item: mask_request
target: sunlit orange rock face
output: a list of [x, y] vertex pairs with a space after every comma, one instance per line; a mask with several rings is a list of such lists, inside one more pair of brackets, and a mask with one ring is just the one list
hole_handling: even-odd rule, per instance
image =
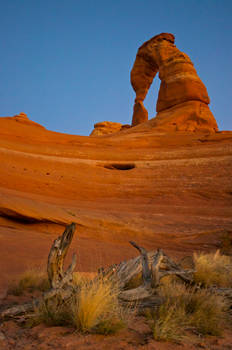
[[153, 125], [154, 119], [117, 133], [95, 137], [70, 135], [50, 131], [22, 116], [0, 117], [0, 292], [13, 277], [29, 266], [41, 264], [45, 267], [50, 247], [55, 238], [62, 233], [66, 224], [73, 221], [77, 223], [77, 231], [69, 253], [77, 251], [78, 256], [77, 271], [96, 271], [98, 267], [116, 263], [138, 254], [127, 241], [133, 240], [150, 250], [160, 247], [175, 258], [191, 253], [196, 250], [214, 250], [219, 247], [224, 236], [232, 235], [232, 132], [209, 133], [204, 131], [192, 133], [183, 131], [158, 131]]
[[205, 86], [199, 77], [189, 57], [178, 49], [174, 44], [175, 39], [173, 35], [168, 33], [162, 33], [145, 42], [139, 49], [131, 72], [131, 83], [136, 93], [132, 123], [132, 127], [148, 120], [148, 114], [143, 104], [145, 98], [154, 78], [158, 72], [161, 83], [156, 108], [157, 114], [154, 126], [164, 130], [177, 130], [191, 131], [207, 130], [213, 132], [217, 131], [218, 127], [215, 119], [208, 106], [210, 100]]

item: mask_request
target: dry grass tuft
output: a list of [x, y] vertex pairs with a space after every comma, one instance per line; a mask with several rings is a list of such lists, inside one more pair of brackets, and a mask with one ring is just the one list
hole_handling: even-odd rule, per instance
[[120, 315], [120, 308], [118, 302], [118, 289], [116, 285], [109, 281], [100, 278], [92, 281], [86, 281], [81, 285], [79, 293], [75, 296], [72, 307], [73, 320], [76, 328], [84, 332], [88, 332], [94, 329], [104, 333], [104, 328], [106, 334], [111, 332], [110, 328], [117, 328], [117, 319], [121, 324]]
[[40, 269], [42, 268], [31, 268], [29, 269], [28, 269], [23, 273], [19, 276], [18, 280], [11, 283], [8, 288], [8, 294], [19, 296], [26, 292], [33, 292], [37, 290], [43, 292], [49, 289], [49, 282], [47, 276], [47, 274]]
[[217, 295], [211, 294], [206, 289], [198, 289], [195, 287], [187, 287], [183, 284], [171, 281], [167, 282], [160, 288], [160, 292], [166, 302], [159, 307], [158, 312], [153, 313], [151, 326], [153, 331], [154, 339], [159, 340], [172, 341], [179, 342], [184, 334], [186, 329], [192, 328], [200, 334], [205, 335], [220, 335], [222, 330], [226, 315], [226, 304], [223, 298]]
[[227, 256], [221, 254], [219, 250], [214, 253], [207, 253], [209, 254], [201, 253], [194, 253], [194, 260], [196, 269], [196, 273], [194, 275], [195, 282], [202, 284], [204, 286], [210, 286], [215, 285], [219, 287], [232, 287], [232, 261], [231, 257]]
[[76, 294], [69, 300], [65, 302], [56, 298], [51, 300], [47, 303], [41, 304], [39, 308], [35, 310], [33, 324], [38, 324], [42, 322], [48, 325], [62, 326], [63, 325], [71, 325], [81, 332], [91, 332], [103, 334], [113, 334], [126, 326], [126, 311], [123, 311], [118, 302], [118, 289], [116, 285], [109, 281], [101, 278], [92, 280], [81, 276], [80, 274], [74, 274], [75, 282], [78, 288]]
[[190, 325], [194, 327], [197, 331], [199, 333], [203, 335], [214, 335], [216, 336], [221, 335], [226, 318], [226, 314], [227, 306], [225, 301], [223, 297], [215, 294], [211, 294], [206, 290], [203, 289], [199, 290], [193, 289], [188, 292], [189, 294], [186, 305], [186, 312], [189, 319]]
[[160, 340], [171, 341], [179, 342], [181, 339], [184, 331], [187, 324], [185, 324], [186, 320], [186, 316], [184, 307], [182, 307], [179, 303], [174, 301], [171, 299], [167, 299], [159, 308], [157, 312], [153, 314], [153, 318], [154, 322], [152, 328], [154, 339], [160, 341]]
[[74, 272], [73, 275], [73, 281], [74, 285], [79, 286], [81, 286], [87, 283], [88, 279], [82, 274], [78, 272]]

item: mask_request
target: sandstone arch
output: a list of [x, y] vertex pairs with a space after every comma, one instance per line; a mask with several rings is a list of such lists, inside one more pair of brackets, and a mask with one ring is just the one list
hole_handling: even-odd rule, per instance
[[136, 94], [132, 122], [133, 127], [148, 120], [148, 113], [143, 104], [145, 98], [154, 78], [158, 72], [161, 83], [156, 108], [157, 113], [153, 126], [167, 129], [189, 131], [207, 130], [215, 132], [218, 128], [216, 121], [208, 106], [210, 100], [205, 86], [197, 74], [193, 64], [187, 54], [180, 51], [174, 44], [175, 38], [173, 34], [167, 33], [162, 33], [146, 41], [138, 50], [134, 64], [131, 73], [131, 84]]

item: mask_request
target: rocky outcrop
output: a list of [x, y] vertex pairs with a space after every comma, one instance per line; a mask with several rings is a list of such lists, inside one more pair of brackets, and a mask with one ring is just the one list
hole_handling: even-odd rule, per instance
[[117, 132], [121, 130], [122, 124], [120, 123], [114, 122], [105, 121], [101, 122], [94, 124], [94, 129], [91, 133], [90, 136], [99, 136], [107, 134], [111, 134]]
[[158, 72], [161, 82], [158, 99], [156, 107], [157, 115], [157, 125], [169, 129], [192, 131], [198, 131], [204, 129], [215, 132], [218, 128], [216, 121], [208, 106], [210, 100], [205, 86], [200, 79], [189, 57], [178, 49], [174, 44], [175, 39], [174, 35], [167, 33], [162, 33], [145, 42], [139, 49], [131, 73], [131, 83], [136, 93], [132, 123], [132, 127], [148, 120], [148, 114], [143, 104], [145, 98], [154, 78]]
[[122, 125], [121, 123], [105, 121], [103, 122], [101, 122], [94, 124], [94, 130], [91, 132], [90, 136], [99, 136], [103, 135], [116, 133], [124, 129], [130, 128], [130, 125]]
[[29, 119], [26, 113], [22, 112], [18, 113], [20, 114], [14, 116], [15, 119], [20, 120], [29, 121]]
[[12, 117], [5, 117], [9, 119], [14, 120], [17, 122], [24, 124], [37, 126], [44, 129], [45, 128], [41, 125], [29, 119], [26, 113], [22, 112], [18, 113], [20, 114], [15, 115]]

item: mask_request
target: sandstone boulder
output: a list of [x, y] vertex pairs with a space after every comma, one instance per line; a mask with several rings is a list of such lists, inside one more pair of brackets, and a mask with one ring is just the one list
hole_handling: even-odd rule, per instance
[[13, 116], [18, 119], [29, 120], [29, 119], [26, 113], [22, 112], [18, 113], [20, 114]]
[[[159, 77], [161, 82], [158, 99], [156, 107], [157, 115], [157, 124], [161, 123], [163, 128], [167, 122], [168, 129], [172, 122], [178, 130], [181, 129], [195, 131], [203, 128], [212, 131], [217, 131], [218, 127], [215, 119], [208, 106], [210, 100], [205, 86], [199, 77], [189, 57], [178, 49], [174, 44], [175, 36], [168, 33], [162, 33], [145, 42], [139, 49], [131, 73], [131, 83], [136, 93], [132, 126], [142, 123], [148, 120], [148, 114], [143, 104], [144, 100], [156, 74], [159, 72]], [[186, 119], [188, 122], [188, 127], [182, 124]], [[173, 120], [170, 109], [174, 112]], [[187, 108], [185, 103], [188, 103]], [[191, 119], [193, 122], [191, 126]]]
[[94, 129], [91, 133], [90, 136], [98, 136], [115, 133], [120, 131], [122, 127], [122, 124], [120, 123], [114, 122], [104, 121], [102, 122], [101, 122], [94, 124]]

